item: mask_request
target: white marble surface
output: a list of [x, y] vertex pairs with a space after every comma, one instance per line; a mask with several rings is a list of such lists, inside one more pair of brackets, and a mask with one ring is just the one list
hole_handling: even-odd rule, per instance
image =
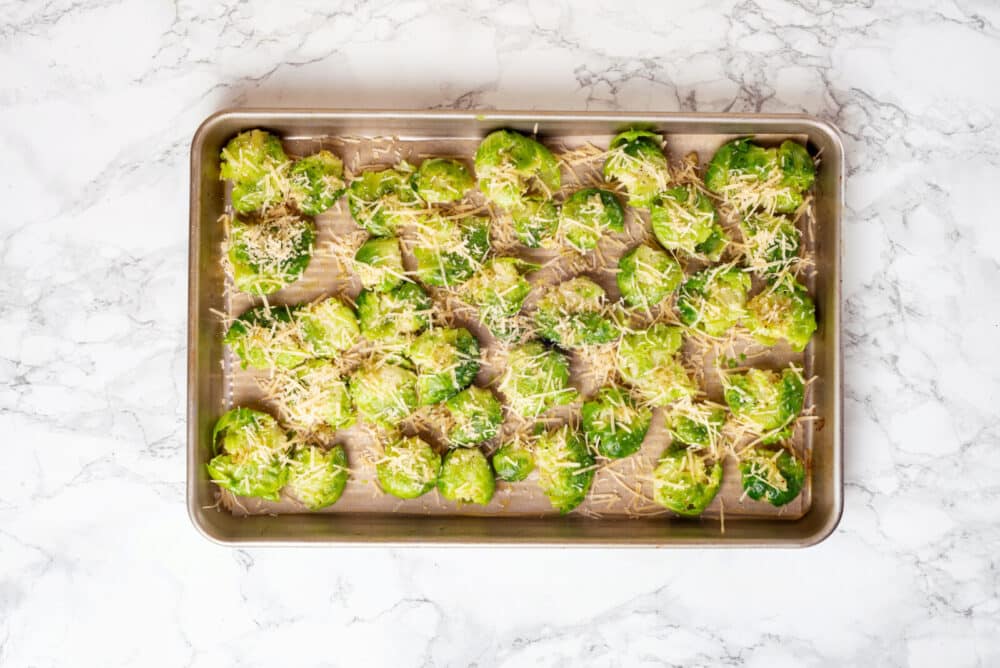
[[[0, 666], [507, 665], [1000, 666], [1000, 362], [996, 347], [1000, 330], [1000, 220], [993, 200], [1000, 182], [1000, 10], [993, 1], [885, 2], [700, 2], [683, 9], [666, 2], [411, 2], [395, 5], [327, 1], [292, 9], [287, 2], [0, 1], [0, 409]], [[841, 126], [848, 153], [845, 270], [847, 501], [842, 527], [828, 542], [807, 551], [584, 551], [463, 549], [226, 549], [209, 544], [191, 528], [183, 506], [187, 155], [192, 132], [205, 115], [231, 105], [266, 105], [812, 112]]]

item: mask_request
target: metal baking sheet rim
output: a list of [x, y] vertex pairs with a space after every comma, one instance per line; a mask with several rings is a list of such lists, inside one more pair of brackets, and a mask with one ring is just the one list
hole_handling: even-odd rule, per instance
[[[804, 114], [618, 113], [523, 111], [421, 111], [249, 108], [222, 110], [206, 118], [193, 136], [191, 155], [188, 310], [187, 425], [186, 503], [191, 522], [206, 539], [221, 545], [363, 545], [394, 546], [446, 545], [457, 546], [664, 547], [808, 547], [822, 542], [836, 530], [843, 512], [843, 392], [841, 336], [841, 248], [840, 221], [844, 197], [844, 149], [837, 128], [829, 122]], [[830, 179], [817, 201], [831, 208], [820, 220], [820, 235], [830, 243], [824, 256], [826, 292], [822, 305], [823, 337], [831, 366], [824, 371], [824, 382], [830, 386], [823, 417], [831, 441], [824, 468], [825, 498], [815, 492], [812, 507], [801, 519], [793, 521], [741, 520], [722, 534], [716, 524], [696, 520], [660, 521], [664, 531], [635, 535], [633, 521], [605, 521], [569, 518], [538, 520], [465, 517], [396, 518], [389, 521], [408, 528], [371, 531], [387, 517], [280, 516], [236, 517], [213, 510], [202, 490], [207, 486], [198, 478], [203, 469], [198, 449], [202, 443], [200, 389], [204, 378], [199, 365], [200, 308], [202, 267], [200, 233], [206, 142], [227, 138], [240, 129], [300, 122], [316, 123], [357, 122], [404, 124], [416, 130], [422, 122], [440, 129], [451, 122], [481, 127], [481, 134], [499, 127], [532, 128], [536, 122], [542, 132], [548, 124], [608, 124], [608, 131], [636, 123], [651, 124], [669, 134], [682, 132], [708, 134], [804, 134], [824, 152], [817, 188]], [[209, 521], [210, 513], [227, 517], [232, 530], [222, 529]], [[525, 523], [541, 524], [544, 530], [525, 531]], [[510, 524], [522, 525], [520, 530], [496, 531]]]

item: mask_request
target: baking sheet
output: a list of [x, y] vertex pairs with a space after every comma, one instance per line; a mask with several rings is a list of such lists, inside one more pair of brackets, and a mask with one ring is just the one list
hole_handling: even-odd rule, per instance
[[[223, 110], [207, 118], [194, 134], [191, 151], [188, 337], [188, 401], [187, 509], [195, 528], [209, 540], [228, 545], [311, 545], [354, 544], [431, 545], [678, 547], [804, 547], [820, 542], [835, 530], [843, 510], [843, 395], [840, 325], [840, 227], [845, 173], [843, 148], [836, 127], [805, 114], [531, 112], [503, 111], [361, 111], [265, 108]], [[508, 127], [530, 135], [536, 129], [544, 142], [556, 137], [569, 144], [591, 138], [607, 139], [628, 126], [652, 127], [668, 136], [673, 159], [694, 147], [703, 157], [729, 136], [807, 137], [810, 152], [824, 157], [814, 188], [816, 217], [816, 256], [815, 295], [819, 325], [806, 359], [806, 374], [815, 376], [809, 399], [821, 417], [802, 445], [812, 458], [809, 484], [802, 505], [776, 519], [768, 507], [733, 509], [726, 504], [724, 528], [718, 517], [698, 519], [602, 513], [600, 520], [580, 512], [553, 518], [546, 506], [536, 512], [512, 512], [507, 505], [485, 509], [441, 505], [428, 496], [409, 509], [398, 508], [392, 498], [390, 508], [376, 508], [374, 486], [351, 486], [347, 496], [331, 512], [234, 515], [219, 506], [218, 489], [208, 478], [204, 467], [211, 455], [211, 428], [240, 387], [222, 367], [226, 354], [218, 312], [229, 310], [222, 289], [225, 279], [220, 263], [223, 229], [217, 222], [226, 205], [226, 185], [219, 181], [218, 153], [229, 138], [246, 129], [265, 128], [286, 139], [289, 146], [306, 154], [338, 137], [391, 135], [405, 143], [431, 141], [467, 147], [465, 155], [491, 130]], [[323, 274], [324, 258], [318, 255], [304, 281], [293, 287], [307, 297], [325, 292], [333, 286], [311, 282]], [[729, 467], [722, 499], [730, 498], [738, 481]], [[346, 513], [348, 497], [365, 505]], [[321, 219], [321, 235], [334, 230]], [[245, 387], [249, 401], [254, 388]], [[361, 483], [363, 470], [354, 479]]]

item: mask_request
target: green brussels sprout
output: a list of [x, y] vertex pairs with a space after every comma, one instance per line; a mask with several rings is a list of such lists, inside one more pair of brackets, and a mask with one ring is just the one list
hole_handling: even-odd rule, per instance
[[399, 286], [405, 280], [405, 273], [399, 241], [396, 237], [374, 237], [366, 241], [357, 251], [354, 258], [354, 268], [364, 289], [379, 292], [388, 292]]
[[298, 337], [295, 309], [285, 306], [259, 306], [246, 312], [233, 321], [223, 338], [223, 343], [229, 346], [241, 361], [242, 368], [264, 369], [291, 368], [300, 365], [312, 356], [302, 345]]
[[763, 499], [777, 507], [787, 504], [798, 496], [803, 486], [805, 478], [805, 467], [802, 461], [789, 450], [785, 448], [771, 448], [755, 447], [741, 455], [739, 466], [741, 472], [742, 486], [747, 496], [755, 500]]
[[539, 474], [539, 483], [553, 508], [564, 514], [574, 509], [585, 499], [594, 478], [594, 459], [588, 450], [583, 440], [565, 424], [560, 428], [549, 431], [539, 437], [534, 446], [535, 460]]
[[531, 290], [531, 285], [521, 272], [535, 267], [518, 259], [509, 257], [497, 257], [487, 261], [478, 272], [463, 285], [461, 292], [463, 299], [479, 309], [479, 320], [497, 337], [503, 339], [511, 338], [516, 332], [517, 328], [511, 319], [520, 312], [524, 302]]
[[668, 250], [682, 251], [691, 255], [715, 256], [709, 259], [718, 260], [729, 239], [718, 223], [718, 216], [711, 199], [694, 185], [682, 185], [667, 190], [659, 194], [652, 200], [650, 208], [650, 219], [653, 232], [660, 244]]
[[437, 215], [428, 215], [415, 221], [413, 255], [416, 262], [416, 277], [424, 283], [433, 286], [454, 286], [470, 278], [485, 260], [490, 250], [489, 219], [481, 217], [469, 217], [456, 222]]
[[561, 187], [561, 175], [558, 161], [548, 149], [538, 142], [514, 131], [498, 130], [486, 136], [478, 147], [475, 158], [475, 171], [479, 181], [479, 187], [488, 199], [505, 208], [512, 208], [527, 197], [539, 195], [548, 198]]
[[503, 417], [501, 404], [490, 390], [474, 386], [464, 390], [447, 400], [446, 405], [451, 424], [447, 434], [448, 443], [452, 446], [470, 447], [491, 439], [498, 433]]
[[800, 193], [807, 191], [813, 184], [815, 180], [815, 164], [806, 147], [795, 141], [784, 140], [777, 151], [779, 166], [782, 173], [782, 184], [792, 188]]
[[590, 279], [582, 276], [561, 283], [548, 289], [538, 302], [534, 320], [541, 337], [566, 348], [573, 348], [588, 345], [609, 343], [619, 336], [619, 327], [607, 314], [607, 295], [603, 289]]
[[680, 288], [676, 305], [681, 322], [688, 326], [696, 328], [714, 337], [720, 337], [744, 317], [747, 294], [751, 286], [750, 276], [744, 271], [736, 267], [722, 266], [702, 270], [686, 280]]
[[743, 373], [724, 376], [724, 397], [734, 416], [749, 424], [762, 433], [761, 443], [766, 444], [774, 443], [791, 436], [795, 421], [802, 409], [804, 398], [804, 383], [798, 369], [786, 368], [779, 374], [773, 370], [751, 369]]
[[675, 353], [681, 349], [682, 340], [679, 328], [657, 323], [647, 329], [628, 334], [623, 337], [616, 353], [616, 364], [621, 378], [634, 387], [643, 400], [649, 405], [660, 406], [696, 394], [697, 387]]
[[676, 443], [696, 447], [713, 449], [721, 436], [721, 431], [725, 423], [727, 414], [724, 407], [702, 402], [681, 401], [673, 405], [665, 417], [666, 427]]
[[306, 433], [345, 429], [353, 425], [356, 419], [347, 386], [338, 369], [328, 361], [319, 359], [309, 361], [287, 372], [275, 374], [267, 389], [269, 397], [274, 400], [283, 419], [289, 426]]
[[280, 501], [280, 492], [287, 482], [289, 473], [288, 467], [279, 457], [270, 457], [266, 459], [254, 458], [240, 459], [230, 455], [218, 455], [209, 461], [206, 466], [210, 479], [221, 488], [231, 491], [235, 495], [245, 497], [256, 497], [272, 501]]
[[515, 235], [522, 244], [531, 248], [537, 248], [541, 246], [543, 241], [551, 238], [556, 234], [559, 224], [559, 211], [553, 200], [538, 198], [527, 198], [512, 207], [511, 212]]
[[360, 334], [357, 318], [353, 309], [335, 297], [331, 297], [300, 308], [295, 313], [299, 334], [305, 348], [317, 357], [332, 357], [350, 348], [356, 341]]
[[290, 492], [310, 510], [318, 510], [335, 504], [342, 495], [349, 476], [348, 462], [345, 450], [339, 445], [326, 450], [313, 446], [297, 448], [291, 458], [289, 465], [288, 487]]
[[640, 398], [649, 406], [663, 406], [682, 398], [692, 396], [697, 393], [697, 386], [681, 362], [675, 357], [671, 356], [660, 364], [652, 367], [640, 375], [630, 375], [626, 380], [636, 391]]
[[683, 279], [684, 273], [679, 263], [668, 254], [660, 250], [645, 245], [641, 245], [621, 257], [618, 266], [619, 270], [616, 277], [619, 289], [625, 302], [631, 306], [649, 309], [665, 300], [680, 284]]
[[345, 192], [346, 184], [343, 178], [344, 170], [341, 159], [329, 151], [323, 149], [317, 153], [298, 160], [292, 166], [289, 173], [290, 189], [289, 197], [303, 214], [316, 216], [331, 208]]
[[213, 455], [221, 451], [239, 459], [243, 459], [263, 453], [268, 454], [280, 453], [287, 449], [287, 436], [275, 419], [270, 414], [243, 407], [237, 407], [226, 412], [217, 421], [213, 429], [211, 442]]
[[483, 505], [487, 505], [492, 498], [495, 490], [495, 481], [493, 472], [488, 460], [479, 449], [470, 448], [450, 451], [445, 454], [437, 484], [438, 490], [443, 498], [453, 501]]
[[781, 339], [787, 340], [794, 351], [799, 352], [804, 351], [817, 327], [814, 304], [804, 286], [790, 277], [769, 287], [748, 302], [745, 324], [756, 341], [768, 346], [774, 345]]
[[297, 280], [309, 265], [315, 239], [315, 229], [313, 223], [307, 219], [292, 215], [283, 215], [252, 223], [236, 218], [231, 221], [227, 243], [227, 258], [232, 268], [233, 280], [237, 290], [254, 295], [267, 295], [281, 289]]
[[437, 483], [441, 468], [441, 457], [424, 441], [417, 437], [407, 437], [385, 446], [383, 455], [376, 464], [376, 474], [382, 491], [402, 499], [416, 498], [433, 489]]
[[350, 395], [360, 415], [368, 421], [378, 425], [391, 426], [411, 414], [417, 405], [416, 376], [412, 371], [396, 364], [372, 360], [364, 364], [353, 374], [348, 383]]
[[750, 138], [738, 138], [725, 143], [716, 152], [706, 168], [705, 181], [706, 186], [711, 192], [723, 194], [723, 189], [735, 179], [760, 180], [767, 178], [777, 166], [775, 153], [751, 142]]
[[599, 390], [594, 399], [584, 403], [581, 410], [581, 424], [584, 437], [603, 456], [612, 459], [624, 458], [638, 451], [642, 444], [650, 425], [652, 414], [648, 408], [636, 406], [634, 402], [627, 394], [617, 387], [606, 387]]
[[715, 497], [721, 484], [722, 472], [721, 463], [717, 460], [710, 465], [707, 456], [677, 445], [668, 448], [661, 457], [653, 473], [654, 500], [664, 507], [682, 516], [699, 516]]
[[662, 136], [648, 131], [634, 130], [623, 131], [612, 139], [608, 156], [603, 167], [603, 174], [606, 179], [614, 179], [623, 185], [629, 196], [628, 204], [635, 207], [648, 207], [658, 193], [667, 190], [670, 179], [670, 173], [668, 161], [662, 150]]
[[278, 138], [263, 130], [253, 129], [239, 134], [229, 141], [221, 151], [220, 178], [238, 183], [254, 182], [258, 181], [288, 161], [287, 157]]
[[586, 252], [596, 248], [601, 237], [605, 231], [620, 232], [624, 230], [624, 211], [614, 194], [609, 191], [595, 188], [586, 188], [577, 191], [567, 198], [561, 209], [559, 227], [560, 233], [573, 248], [580, 252]]
[[568, 360], [559, 352], [545, 347], [542, 343], [535, 341], [512, 348], [509, 354], [506, 367], [498, 388], [506, 398], [508, 407], [514, 414], [526, 418], [531, 418], [541, 414], [553, 406], [571, 403], [576, 398], [576, 391], [569, 385], [570, 373]]
[[416, 390], [419, 405], [427, 405], [437, 403], [448, 399], [470, 385], [478, 372], [480, 364], [480, 348], [477, 338], [464, 328], [436, 328], [424, 332], [412, 342], [406, 354], [417, 370]]
[[239, 496], [256, 497], [274, 501], [280, 499], [280, 491], [287, 481], [289, 472], [283, 458], [288, 447], [287, 437], [272, 416], [246, 408], [235, 408], [222, 415], [214, 427], [212, 437], [213, 454], [218, 453], [220, 448], [225, 454], [217, 454], [205, 465], [210, 478], [221, 488], [228, 490]]
[[805, 147], [791, 141], [786, 141], [777, 149], [766, 149], [752, 143], [747, 137], [728, 142], [718, 149], [706, 169], [705, 184], [708, 189], [717, 194], [739, 211], [748, 212], [759, 209], [772, 213], [792, 213], [803, 203], [805, 191], [811, 187], [815, 177], [815, 166]]
[[535, 467], [535, 460], [531, 449], [517, 439], [503, 444], [493, 455], [492, 464], [498, 478], [505, 481], [512, 482], [523, 481]]
[[220, 179], [233, 181], [231, 198], [233, 208], [239, 213], [248, 213], [280, 204], [283, 199], [283, 172], [287, 167], [288, 159], [278, 138], [264, 131], [255, 129], [241, 133], [228, 142], [221, 152]]
[[348, 192], [348, 205], [353, 219], [363, 228], [375, 236], [389, 236], [394, 234], [399, 226], [410, 221], [414, 213], [422, 206], [416, 192], [411, 185], [412, 167], [402, 162], [397, 168], [365, 172], [351, 182]]
[[418, 195], [426, 202], [432, 204], [441, 204], [461, 200], [466, 192], [474, 186], [474, 179], [466, 167], [459, 161], [441, 158], [432, 158], [422, 162], [412, 180], [412, 184]]
[[744, 238], [746, 261], [750, 268], [766, 276], [780, 273], [794, 263], [798, 256], [800, 244], [800, 234], [790, 218], [760, 212], [747, 217], [739, 224]]
[[357, 298], [358, 319], [362, 335], [372, 341], [399, 341], [424, 329], [429, 323], [432, 304], [431, 299], [421, 287], [412, 283], [404, 283], [387, 292], [362, 291]]

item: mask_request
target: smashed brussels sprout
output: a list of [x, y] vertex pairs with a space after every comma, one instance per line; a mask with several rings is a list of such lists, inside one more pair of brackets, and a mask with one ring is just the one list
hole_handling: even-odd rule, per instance
[[663, 453], [653, 473], [654, 501], [679, 515], [688, 516], [699, 516], [717, 495], [720, 486], [722, 475], [722, 467], [719, 461], [710, 464], [707, 456], [683, 447], [671, 446]]
[[593, 399], [584, 403], [581, 412], [581, 429], [586, 440], [603, 456], [612, 459], [624, 458], [638, 451], [645, 437], [650, 425], [652, 414], [648, 408], [636, 406], [633, 400], [618, 387], [606, 387], [599, 390]]
[[279, 453], [287, 448], [287, 436], [273, 417], [266, 413], [243, 407], [237, 407], [226, 412], [217, 421], [213, 428], [212, 439], [213, 454], [218, 454], [220, 451], [241, 459], [263, 453]]
[[670, 410], [665, 416], [666, 427], [672, 436], [675, 442], [689, 446], [714, 449], [714, 445], [718, 442], [727, 414], [724, 407], [702, 402], [681, 401], [673, 405]]
[[572, 348], [588, 345], [609, 343], [619, 336], [619, 328], [607, 312], [607, 296], [604, 290], [592, 280], [581, 276], [561, 283], [548, 289], [538, 302], [534, 320], [540, 337], [567, 348]]
[[474, 186], [474, 179], [464, 164], [455, 160], [440, 158], [432, 158], [422, 162], [412, 180], [412, 184], [418, 195], [426, 202], [432, 204], [441, 204], [461, 200], [466, 192]]
[[232, 268], [233, 280], [237, 290], [254, 295], [268, 295], [281, 289], [297, 280], [308, 267], [312, 254], [316, 228], [310, 220], [295, 215], [285, 214], [252, 223], [236, 218], [230, 222], [227, 242], [227, 258]]
[[489, 462], [479, 449], [461, 449], [450, 451], [445, 455], [437, 483], [438, 490], [443, 498], [453, 501], [483, 505], [488, 504], [492, 498], [495, 490], [495, 478]]
[[317, 153], [298, 160], [292, 166], [289, 173], [290, 189], [289, 197], [303, 214], [316, 216], [331, 208], [334, 204], [345, 192], [346, 184], [343, 178], [343, 163], [337, 156], [326, 150], [322, 150]]
[[278, 138], [263, 130], [253, 129], [239, 134], [229, 141], [221, 151], [220, 178], [238, 183], [256, 182], [289, 160]]
[[522, 244], [531, 248], [539, 248], [543, 242], [555, 235], [559, 226], [559, 211], [553, 200], [538, 198], [527, 198], [512, 207], [511, 214], [515, 235]]
[[416, 375], [411, 371], [396, 364], [372, 360], [362, 365], [352, 376], [349, 381], [349, 392], [359, 414], [368, 421], [383, 426], [393, 426], [400, 420], [410, 415], [417, 406]]
[[426, 442], [417, 437], [408, 437], [385, 446], [383, 454], [376, 464], [376, 473], [380, 486], [384, 492], [402, 499], [409, 499], [418, 497], [434, 488], [437, 482], [441, 468], [441, 458]]
[[447, 400], [446, 404], [451, 424], [447, 434], [449, 446], [470, 447], [491, 439], [498, 433], [502, 418], [502, 406], [491, 390], [473, 386], [466, 389]]
[[414, 221], [415, 240], [413, 246], [413, 255], [417, 264], [416, 275], [419, 280], [430, 286], [454, 286], [470, 278], [486, 259], [490, 249], [489, 219], [482, 217], [469, 217], [456, 221], [435, 215], [428, 215]]
[[567, 198], [560, 211], [559, 232], [569, 245], [580, 252], [587, 252], [596, 248], [601, 237], [605, 231], [620, 232], [624, 230], [624, 210], [615, 195], [609, 191], [595, 188], [586, 188], [577, 191]]
[[243, 368], [263, 369], [290, 368], [297, 366], [310, 358], [310, 354], [303, 346], [299, 338], [296, 323], [296, 309], [285, 306], [259, 306], [246, 312], [233, 321], [222, 341], [230, 347], [240, 360]]
[[736, 267], [722, 266], [700, 271], [686, 280], [680, 288], [676, 305], [680, 319], [685, 325], [696, 328], [713, 337], [720, 337], [744, 317], [747, 294], [751, 286], [750, 276], [744, 271]]
[[360, 331], [356, 315], [353, 309], [334, 296], [305, 306], [297, 310], [295, 314], [300, 336], [305, 348], [317, 357], [332, 357], [350, 348], [359, 337]]
[[498, 257], [487, 261], [479, 271], [462, 286], [462, 298], [479, 309], [479, 319], [497, 338], [508, 339], [517, 333], [517, 326], [510, 320], [520, 312], [524, 302], [531, 290], [531, 285], [522, 273], [535, 267], [516, 258], [506, 257]]
[[284, 198], [283, 185], [284, 178], [283, 173], [287, 168], [289, 161], [278, 138], [264, 131], [255, 129], [241, 133], [228, 142], [221, 152], [220, 179], [233, 181], [231, 199], [233, 207], [239, 213], [248, 213], [280, 204]]
[[650, 406], [660, 406], [697, 393], [697, 387], [675, 353], [681, 349], [682, 340], [679, 328], [657, 323], [644, 330], [631, 333], [623, 337], [617, 351], [617, 367], [622, 379], [634, 387], [643, 400]]
[[296, 448], [289, 465], [288, 490], [310, 510], [318, 510], [332, 505], [338, 501], [344, 491], [349, 475], [347, 456], [342, 446], [335, 446], [327, 450], [313, 446]]
[[365, 172], [351, 182], [348, 192], [348, 204], [353, 219], [363, 228], [375, 236], [389, 236], [395, 234], [398, 227], [410, 221], [415, 211], [419, 210], [422, 205], [416, 192], [411, 185], [412, 167], [403, 163], [396, 168]]
[[228, 455], [218, 455], [208, 462], [206, 467], [211, 480], [221, 488], [228, 490], [239, 496], [260, 498], [277, 502], [280, 498], [280, 492], [287, 482], [289, 473], [288, 467], [277, 457], [272, 457], [265, 460], [254, 458], [241, 459]]
[[513, 208], [528, 197], [537, 196], [548, 198], [560, 188], [561, 178], [559, 163], [553, 154], [542, 144], [517, 132], [508, 130], [498, 130], [486, 136], [478, 147], [475, 158], [475, 171], [479, 181], [479, 187], [488, 199], [505, 208]]
[[410, 345], [407, 356], [416, 368], [417, 374], [417, 396], [419, 405], [427, 405], [444, 401], [470, 385], [477, 373], [480, 365], [480, 348], [477, 338], [464, 328], [436, 328], [425, 332], [416, 338]]
[[354, 424], [355, 415], [346, 383], [335, 366], [326, 360], [311, 360], [289, 371], [276, 373], [268, 387], [268, 394], [277, 406], [279, 414], [288, 425], [302, 432], [310, 433], [344, 429]]
[[815, 164], [806, 147], [794, 141], [784, 140], [777, 150], [778, 162], [783, 176], [782, 183], [802, 194], [814, 184], [816, 174], [815, 169]]
[[779, 148], [766, 149], [751, 142], [748, 137], [728, 142], [718, 149], [706, 169], [705, 184], [709, 190], [719, 195], [728, 203], [739, 211], [748, 212], [760, 209], [770, 213], [792, 213], [803, 203], [805, 193], [811, 186], [815, 178], [815, 166], [805, 147], [790, 140], [782, 143]]
[[750, 300], [747, 305], [745, 323], [754, 339], [767, 346], [775, 345], [781, 339], [786, 340], [794, 351], [800, 352], [805, 349], [817, 327], [814, 304], [806, 289], [791, 277], [769, 287]]
[[374, 237], [363, 243], [357, 251], [354, 258], [354, 268], [364, 289], [379, 292], [387, 292], [399, 286], [405, 279], [405, 273], [398, 237]]
[[218, 453], [221, 449], [224, 454], [216, 454], [206, 465], [210, 479], [220, 487], [240, 496], [255, 497], [276, 501], [288, 479], [289, 472], [284, 460], [288, 447], [287, 437], [274, 418], [265, 413], [245, 408], [235, 408], [222, 415], [214, 427], [212, 437], [213, 452]]
[[803, 462], [788, 449], [755, 447], [741, 456], [739, 466], [741, 473], [743, 488], [747, 496], [755, 500], [763, 499], [775, 506], [781, 506], [787, 504], [798, 496], [804, 483], [805, 469]]
[[724, 398], [734, 415], [751, 425], [762, 434], [761, 443], [767, 444], [774, 443], [791, 436], [795, 421], [802, 409], [804, 398], [804, 383], [799, 371], [792, 368], [786, 368], [779, 374], [773, 370], [751, 369], [743, 373], [729, 374], [724, 377]]
[[504, 444], [493, 453], [492, 462], [497, 478], [509, 482], [517, 482], [525, 479], [535, 467], [535, 460], [531, 449], [519, 440], [515, 440]]
[[711, 199], [694, 185], [687, 185], [672, 188], [657, 195], [651, 203], [650, 214], [651, 225], [655, 236], [661, 245], [668, 250], [682, 251], [690, 255], [703, 256], [714, 261], [720, 257], [728, 241], [728, 236], [718, 223], [718, 216]]
[[524, 418], [531, 418], [541, 414], [553, 406], [571, 403], [575, 398], [577, 393], [569, 384], [570, 373], [568, 359], [557, 351], [546, 348], [542, 343], [536, 341], [512, 348], [509, 354], [505, 370], [498, 387], [508, 402], [508, 407], [514, 414]]
[[412, 283], [404, 283], [387, 292], [362, 291], [357, 298], [358, 319], [362, 335], [370, 341], [402, 341], [408, 336], [420, 332], [429, 324], [432, 305], [431, 299], [421, 287]]
[[594, 477], [594, 459], [588, 450], [583, 440], [569, 426], [565, 425], [539, 436], [534, 448], [536, 465], [539, 473], [539, 483], [544, 493], [548, 498], [553, 508], [564, 514], [574, 509], [585, 499]]
[[662, 136], [648, 131], [632, 129], [620, 133], [613, 138], [608, 156], [604, 164], [603, 171], [605, 179], [614, 179], [623, 185], [629, 196], [628, 204], [635, 207], [648, 207], [657, 194], [667, 190], [670, 180], [670, 172], [667, 159], [662, 150]]
[[764, 276], [778, 274], [791, 266], [797, 260], [800, 243], [799, 231], [788, 217], [771, 215], [762, 212], [746, 217], [740, 225], [744, 240], [746, 262], [751, 269]]
[[648, 310], [665, 300], [680, 284], [684, 276], [683, 270], [678, 262], [665, 252], [642, 244], [624, 255], [618, 263], [617, 283], [623, 298], [628, 305]]

